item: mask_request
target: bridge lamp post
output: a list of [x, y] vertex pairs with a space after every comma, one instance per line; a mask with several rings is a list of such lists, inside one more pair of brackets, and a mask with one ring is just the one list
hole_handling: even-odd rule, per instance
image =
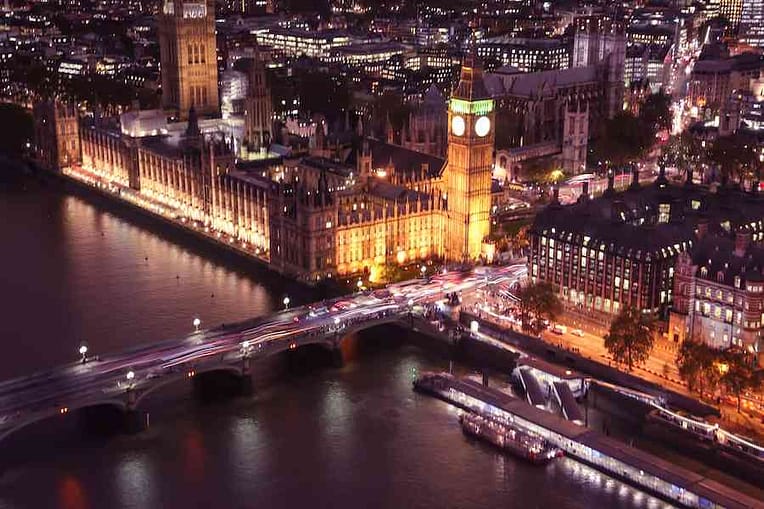
[[285, 310], [287, 310], [289, 309], [290, 299], [288, 296], [285, 296], [282, 302], [284, 302], [283, 303]]
[[199, 328], [201, 324], [201, 320], [197, 317], [193, 319], [193, 325], [195, 329], [195, 332], [199, 332]]
[[425, 278], [426, 273], [427, 269], [425, 265], [422, 265], [420, 268], [420, 272], [423, 278]]
[[87, 345], [83, 344], [79, 347], [78, 351], [81, 357], [81, 361], [83, 364], [87, 362], [87, 358], [86, 356], [88, 349]]
[[363, 282], [362, 279], [359, 278], [359, 279], [356, 284], [357, 288], [359, 292], [361, 291], [363, 286]]

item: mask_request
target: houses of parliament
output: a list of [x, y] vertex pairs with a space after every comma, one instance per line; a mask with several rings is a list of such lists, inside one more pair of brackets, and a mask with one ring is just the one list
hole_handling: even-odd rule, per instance
[[202, 230], [257, 257], [281, 273], [307, 281], [360, 274], [380, 278], [386, 266], [433, 259], [462, 262], [483, 257], [488, 234], [494, 142], [494, 103], [484, 83], [482, 66], [475, 55], [465, 58], [459, 82], [448, 104], [447, 159], [369, 137], [358, 139], [352, 164], [327, 158], [319, 142], [311, 154], [294, 159], [269, 153], [273, 116], [264, 64], [255, 56], [246, 67], [250, 83], [240, 130], [231, 129], [230, 122], [219, 117], [218, 81], [215, 55], [214, 0], [165, 0], [158, 22], [162, 79], [162, 110], [131, 110], [117, 118], [101, 118], [54, 100], [35, 105], [35, 152], [39, 163], [157, 213]]

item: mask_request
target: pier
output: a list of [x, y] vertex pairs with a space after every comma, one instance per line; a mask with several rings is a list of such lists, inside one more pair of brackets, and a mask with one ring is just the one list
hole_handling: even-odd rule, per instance
[[444, 373], [424, 375], [415, 382], [415, 387], [468, 411], [492, 416], [508, 421], [537, 435], [563, 450], [566, 454], [607, 474], [672, 503], [689, 508], [726, 508], [731, 509], [764, 508], [764, 502], [745, 495], [704, 476], [668, 462], [656, 456], [634, 448], [585, 427], [580, 426], [495, 389], [484, 386], [471, 380], [461, 379]]

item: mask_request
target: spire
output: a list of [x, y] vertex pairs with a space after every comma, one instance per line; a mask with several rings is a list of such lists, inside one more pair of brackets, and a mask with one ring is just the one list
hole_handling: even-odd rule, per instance
[[484, 75], [482, 62], [477, 54], [477, 45], [473, 35], [471, 42], [470, 48], [463, 61], [461, 69], [460, 80], [453, 94], [454, 98], [469, 100], [491, 99], [491, 97], [484, 83], [483, 77]]
[[185, 135], [190, 138], [193, 137], [197, 137], [201, 135], [201, 133], [198, 122], [198, 117], [194, 106], [190, 107], [188, 117], [188, 122], [187, 129]]

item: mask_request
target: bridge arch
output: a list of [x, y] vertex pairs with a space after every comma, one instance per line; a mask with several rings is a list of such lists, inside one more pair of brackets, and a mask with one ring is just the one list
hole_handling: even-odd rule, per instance
[[107, 399], [105, 400], [99, 400], [88, 402], [72, 407], [51, 407], [49, 411], [37, 413], [22, 419], [7, 428], [0, 430], [0, 442], [2, 442], [12, 435], [30, 426], [52, 419], [61, 417], [61, 409], [65, 408], [67, 414], [100, 407], [110, 407], [116, 409], [121, 412], [126, 412], [128, 408], [126, 401], [118, 399]]
[[163, 379], [152, 384], [144, 390], [140, 390], [136, 391], [135, 398], [132, 402], [131, 408], [136, 409], [146, 397], [154, 393], [158, 390], [182, 381], [188, 381], [201, 375], [217, 373], [225, 373], [239, 377], [244, 376], [243, 366], [241, 364], [237, 365], [233, 364], [221, 364], [201, 367], [197, 369], [190, 367], [181, 373], [176, 373], [163, 377]]

